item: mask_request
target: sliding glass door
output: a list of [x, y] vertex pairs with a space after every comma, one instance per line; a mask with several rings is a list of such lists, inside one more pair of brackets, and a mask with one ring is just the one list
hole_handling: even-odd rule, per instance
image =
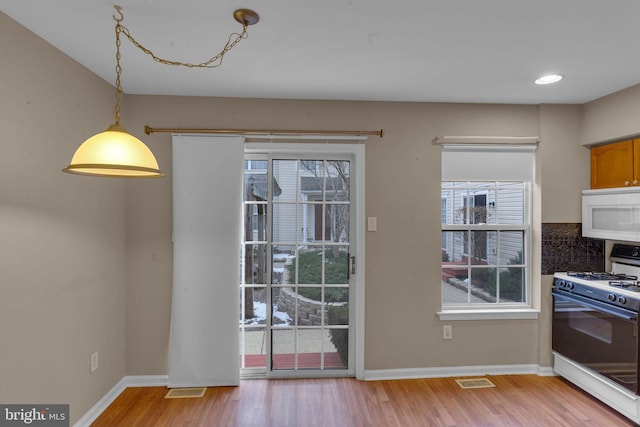
[[353, 283], [356, 252], [353, 221], [354, 156], [345, 154], [310, 153], [302, 154], [266, 153], [245, 154], [245, 161], [242, 218], [243, 228], [240, 259], [240, 342], [241, 372], [245, 375], [265, 375], [271, 377], [298, 376], [338, 376], [354, 374], [354, 303], [356, 295]]

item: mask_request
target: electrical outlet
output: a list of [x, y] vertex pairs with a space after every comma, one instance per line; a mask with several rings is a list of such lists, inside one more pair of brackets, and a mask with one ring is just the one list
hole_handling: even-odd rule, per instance
[[451, 340], [452, 338], [452, 326], [450, 325], [443, 325], [443, 339], [446, 340]]
[[377, 231], [377, 217], [368, 217], [367, 226], [368, 231], [372, 231], [373, 232]]
[[91, 373], [95, 372], [98, 368], [98, 353], [97, 351], [91, 355], [90, 362], [90, 367], [91, 365], [90, 371]]

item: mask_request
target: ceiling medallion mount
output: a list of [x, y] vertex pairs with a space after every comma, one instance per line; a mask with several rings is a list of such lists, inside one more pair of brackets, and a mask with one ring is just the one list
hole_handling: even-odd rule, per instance
[[244, 26], [255, 25], [259, 20], [259, 15], [255, 11], [248, 9], [239, 9], [234, 11], [234, 19], [238, 22]]

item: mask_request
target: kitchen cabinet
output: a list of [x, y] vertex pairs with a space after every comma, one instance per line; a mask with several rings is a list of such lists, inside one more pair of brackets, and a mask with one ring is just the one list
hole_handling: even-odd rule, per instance
[[590, 149], [591, 155], [591, 189], [637, 186], [640, 185], [640, 139], [633, 139], [594, 147]]

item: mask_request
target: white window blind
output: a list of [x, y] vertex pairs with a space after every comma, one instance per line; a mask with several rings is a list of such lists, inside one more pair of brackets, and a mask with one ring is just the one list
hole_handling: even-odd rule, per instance
[[494, 145], [480, 144], [453, 144], [442, 146], [442, 181], [525, 181], [530, 182], [534, 180], [534, 167], [535, 145], [510, 145], [498, 144]]
[[173, 220], [174, 262], [168, 387], [239, 385], [239, 344], [238, 321], [239, 317], [238, 258], [240, 251], [240, 229], [244, 151], [243, 136], [173, 135]]

